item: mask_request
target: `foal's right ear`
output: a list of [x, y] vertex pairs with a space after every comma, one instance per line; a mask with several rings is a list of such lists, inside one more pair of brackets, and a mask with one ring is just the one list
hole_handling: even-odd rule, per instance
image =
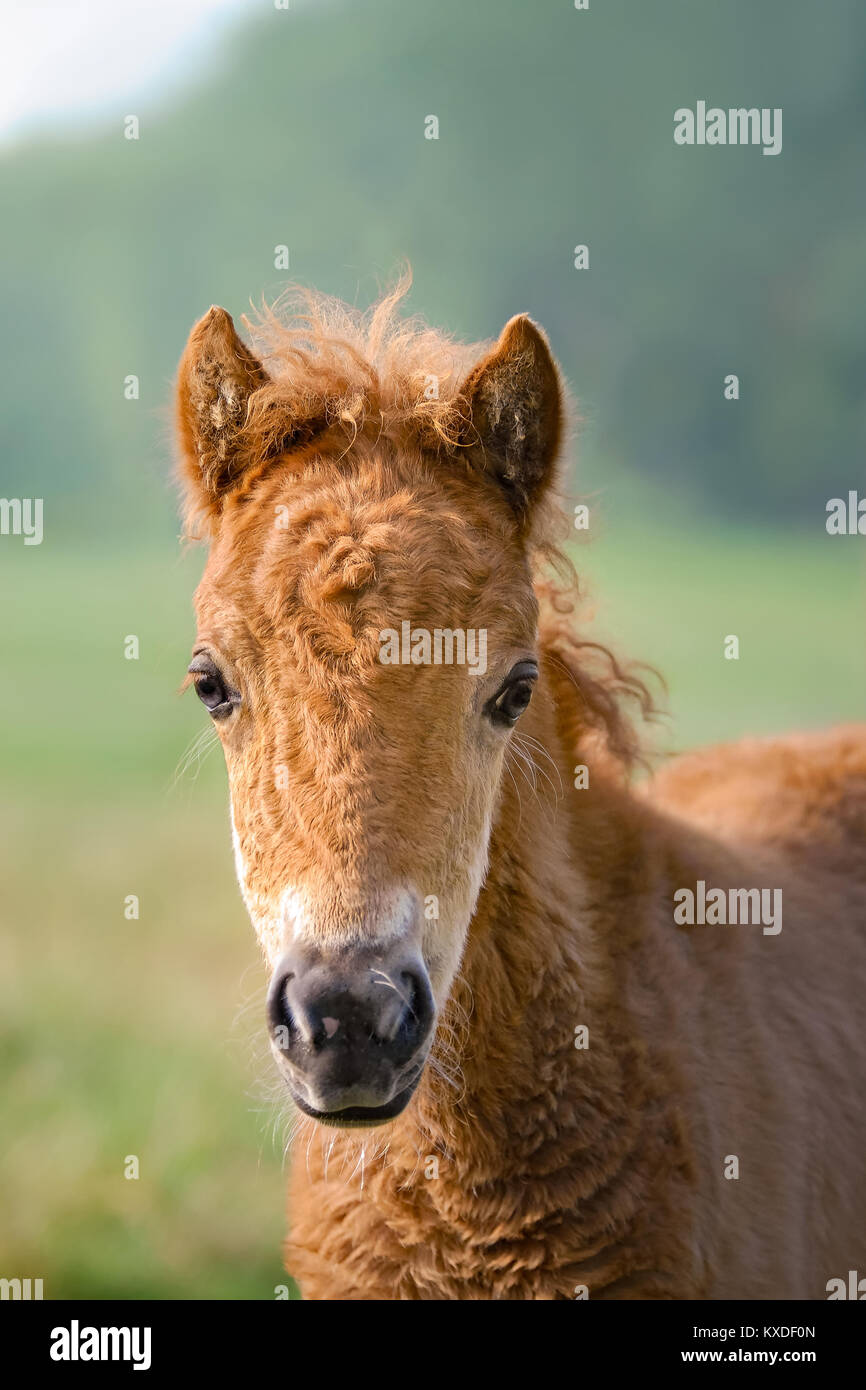
[[252, 395], [271, 380], [259, 361], [239, 338], [230, 315], [223, 309], [214, 305], [192, 330], [177, 373], [176, 415], [182, 472], [193, 510], [214, 514], [220, 509], [225, 495], [236, 484], [249, 461], [243, 436]]

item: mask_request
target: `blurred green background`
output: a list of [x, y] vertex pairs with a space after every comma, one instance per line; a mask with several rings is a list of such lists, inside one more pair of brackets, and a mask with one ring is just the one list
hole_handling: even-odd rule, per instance
[[[0, 496], [45, 498], [44, 544], [0, 536], [2, 616], [0, 1037], [3, 1093], [0, 1156], [0, 1275], [44, 1278], [46, 1297], [270, 1298], [282, 1275], [284, 1124], [263, 1039], [263, 970], [233, 878], [222, 755], [212, 747], [177, 774], [205, 719], [192, 697], [176, 698], [193, 634], [190, 599], [204, 556], [178, 546], [168, 437], [171, 378], [191, 323], [215, 301], [237, 315], [291, 279], [367, 304], [405, 258], [415, 271], [411, 307], [465, 338], [493, 337], [510, 314], [526, 309], [547, 328], [585, 420], [571, 460], [573, 490], [591, 503], [590, 543], [576, 552], [599, 636], [662, 670], [671, 690], [665, 747], [864, 717], [864, 538], [826, 535], [826, 500], [863, 486], [866, 250], [865, 12], [858, 0], [594, 3], [582, 14], [564, 0], [310, 2], [284, 11], [252, 3], [169, 94], [160, 87], [83, 132], [53, 131], [0, 148], [0, 313], [6, 334], [0, 385]], [[676, 148], [672, 112], [699, 99], [723, 106], [783, 107], [784, 151], [772, 159], [751, 148]], [[740, 661], [722, 659], [726, 634], [740, 636]], [[740, 375], [740, 400], [723, 399], [726, 373]], [[576, 244], [590, 245], [590, 269], [572, 268]], [[123, 139], [123, 118], [139, 115], [140, 140]], [[274, 269], [276, 246], [289, 246], [290, 274]], [[128, 374], [140, 377], [140, 399], [123, 398]], [[123, 1178], [128, 1154], [139, 1156], [140, 1179]], [[423, 138], [429, 114], [440, 118], [439, 141]], [[123, 916], [128, 894], [140, 897], [139, 920]], [[138, 636], [140, 659], [125, 660], [124, 639]]]

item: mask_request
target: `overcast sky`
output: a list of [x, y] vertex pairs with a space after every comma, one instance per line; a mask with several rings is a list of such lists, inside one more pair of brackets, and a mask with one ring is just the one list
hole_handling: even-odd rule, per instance
[[[74, 130], [100, 116], [135, 113], [135, 99], [182, 83], [206, 63], [226, 31], [242, 12], [274, 8], [272, 0], [47, 0], [0, 0], [0, 145], [36, 129], [53, 131]], [[292, 23], [290, 11], [275, 21]], [[292, 11], [305, 0], [291, 0]]]

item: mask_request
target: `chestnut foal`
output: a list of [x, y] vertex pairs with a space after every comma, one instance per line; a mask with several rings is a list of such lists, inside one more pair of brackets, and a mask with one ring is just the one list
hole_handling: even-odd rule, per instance
[[179, 369], [177, 420], [188, 525], [207, 537], [211, 553], [195, 599], [199, 629], [189, 673], [225, 747], [238, 878], [272, 975], [267, 1011], [273, 1054], [297, 1111], [286, 1260], [305, 1297], [323, 1299], [818, 1298], [852, 1267], [866, 1271], [866, 1129], [859, 1077], [866, 1011], [866, 736], [863, 728], [733, 745], [678, 760], [637, 792], [624, 773], [637, 748], [622, 702], [646, 690], [599, 647], [574, 635], [565, 588], [544, 577], [557, 553], [556, 465], [564, 430], [560, 378], [543, 333], [524, 315], [512, 318], [493, 347], [469, 350], [397, 314], [399, 290], [365, 316], [310, 295], [301, 321], [265, 315], [257, 354], [241, 341], [227, 312], [215, 307], [194, 327]]

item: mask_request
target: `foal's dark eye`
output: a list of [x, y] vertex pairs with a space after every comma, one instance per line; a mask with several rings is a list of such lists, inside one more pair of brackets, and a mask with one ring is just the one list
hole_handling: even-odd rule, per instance
[[220, 681], [212, 677], [202, 676], [195, 681], [196, 691], [201, 701], [208, 709], [213, 710], [222, 704], [227, 703], [226, 693]]
[[213, 665], [199, 656], [195, 658], [188, 671], [193, 677], [196, 693], [203, 704], [214, 717], [222, 718], [231, 712], [234, 702], [226, 687], [220, 674]]
[[499, 691], [487, 704], [486, 711], [493, 722], [506, 727], [513, 725], [530, 703], [534, 685], [538, 675], [538, 667], [534, 662], [524, 661], [515, 666]]

